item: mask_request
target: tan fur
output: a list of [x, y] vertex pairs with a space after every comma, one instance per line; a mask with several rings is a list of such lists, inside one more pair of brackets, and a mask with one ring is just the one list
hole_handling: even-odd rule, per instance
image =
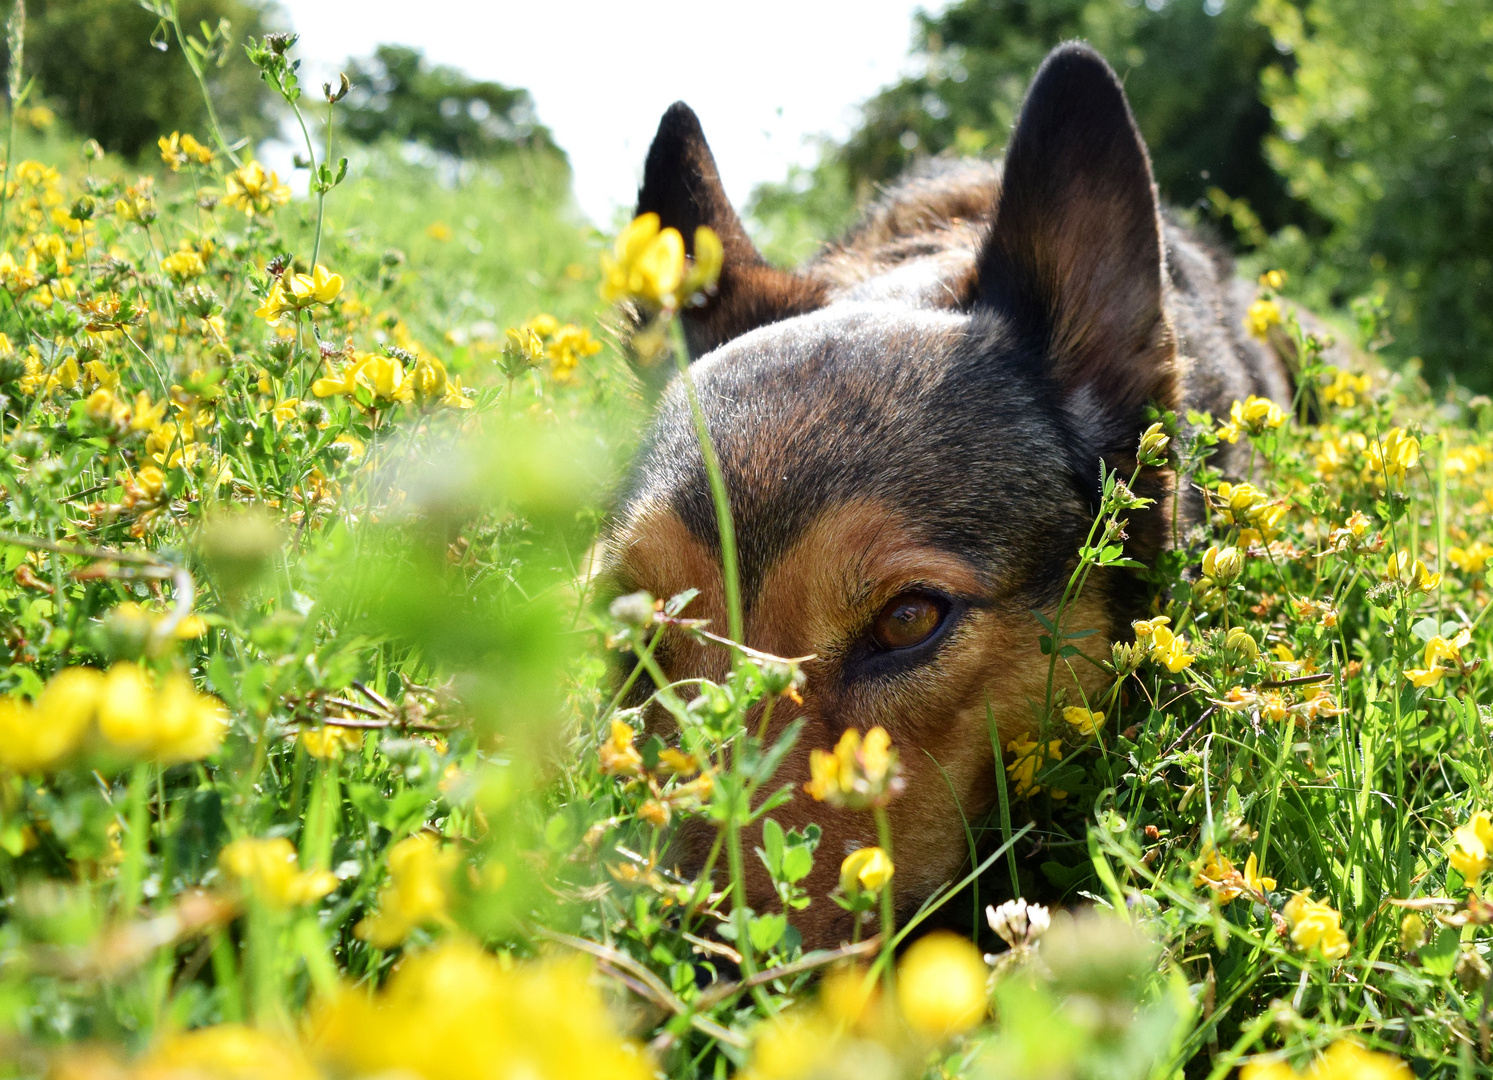
[[[805, 884], [819, 900], [793, 919], [806, 941], [826, 944], [850, 933], [846, 914], [822, 898], [836, 886], [840, 862], [851, 850], [876, 843], [873, 817], [816, 804], [802, 790], [812, 749], [831, 749], [846, 728], [885, 727], [901, 755], [908, 794], [890, 805], [899, 907], [907, 908], [956, 875], [967, 853], [948, 839], [964, 835], [963, 819], [974, 821], [995, 803], [995, 781], [986, 709], [989, 702], [1003, 745], [1035, 728], [1037, 709], [1045, 699], [1049, 660], [1037, 647], [1034, 620], [1028, 611], [1002, 606], [1000, 592], [972, 564], [920, 542], [916, 525], [869, 498], [840, 505], [823, 514], [767, 575], [746, 621], [747, 644], [781, 656], [815, 655], [806, 665], [801, 708], [782, 700], [774, 709], [770, 735], [775, 736], [797, 717], [805, 721], [799, 741], [773, 783], [793, 785], [795, 798], [772, 815], [787, 829], [818, 823], [824, 832], [814, 872]], [[981, 596], [989, 605], [972, 611], [933, 663], [888, 685], [844, 686], [839, 657], [887, 601], [911, 586], [933, 586], [953, 595]], [[676, 518], [650, 513], [622, 533], [627, 538], [615, 552], [618, 568], [631, 583], [668, 595], [693, 586], [702, 590], [686, 614], [705, 618], [723, 610], [719, 568]], [[664, 653], [669, 676], [725, 675], [726, 650], [694, 643], [675, 631]], [[1066, 627], [1099, 631], [1083, 643], [1093, 655], [1106, 655], [1113, 632], [1101, 601], [1086, 597], [1068, 615]], [[1087, 663], [1078, 664], [1079, 682], [1060, 664], [1055, 689], [1074, 702], [1101, 692], [1103, 674]], [[682, 834], [676, 854], [686, 866], [698, 860], [712, 839], [712, 829], [697, 823]], [[775, 903], [761, 865], [753, 858], [749, 867], [749, 897], [759, 911]]]

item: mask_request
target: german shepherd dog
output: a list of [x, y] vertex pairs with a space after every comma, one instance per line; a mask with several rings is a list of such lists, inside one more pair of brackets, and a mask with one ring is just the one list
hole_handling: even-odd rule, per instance
[[[1252, 294], [1225, 259], [1160, 214], [1147, 151], [1114, 71], [1088, 46], [1069, 42], [1048, 55], [1030, 88], [1001, 166], [969, 160], [926, 169], [887, 193], [849, 236], [791, 273], [766, 264], [728, 201], [695, 114], [681, 102], [666, 111], [649, 153], [637, 206], [690, 238], [702, 224], [719, 234], [726, 252], [717, 290], [705, 305], [681, 313], [699, 395], [725, 476], [738, 539], [746, 644], [782, 657], [809, 656], [801, 705], [773, 712], [776, 729], [801, 716], [806, 725], [779, 778], [806, 781], [810, 748], [831, 748], [847, 728], [885, 727], [900, 750], [907, 790], [891, 807], [897, 909], [904, 914], [956, 874], [968, 853], [962, 820], [987, 814], [997, 797], [987, 701], [1003, 743], [1035, 728], [1049, 670], [1032, 609], [1053, 612], [1098, 507], [1101, 462], [1130, 476], [1150, 407], [1223, 413], [1250, 393], [1289, 403], [1290, 379], [1276, 355], [1244, 334], [1243, 315]], [[700, 589], [686, 614], [726, 624], [716, 516], [686, 397], [677, 382], [665, 394], [606, 539], [606, 566], [616, 589], [665, 596]], [[824, 831], [809, 889], [818, 898], [832, 890], [844, 854], [877, 841], [870, 814], [833, 810], [801, 794], [773, 815], [786, 829], [816, 821]], [[1130, 574], [1091, 579], [1068, 625], [1097, 631], [1082, 643], [1099, 658], [1147, 599]], [[1157, 506], [1129, 515], [1127, 555], [1149, 563], [1170, 536], [1170, 474], [1150, 468], [1135, 486]], [[729, 655], [673, 633], [655, 653], [670, 678], [725, 678]], [[849, 915], [821, 900], [793, 919], [809, 948], [849, 937]], [[708, 838], [685, 831], [679, 841], [681, 866], [700, 865]], [[770, 884], [758, 867], [747, 897], [759, 909], [770, 903]], [[1083, 665], [1083, 691], [1092, 697], [1107, 678], [1096, 665]]]

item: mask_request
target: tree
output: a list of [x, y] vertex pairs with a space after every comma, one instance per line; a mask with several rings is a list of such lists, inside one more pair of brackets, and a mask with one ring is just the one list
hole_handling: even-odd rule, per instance
[[[162, 27], [157, 16], [126, 0], [28, 0], [24, 58], [25, 72], [36, 77], [41, 95], [80, 133], [98, 140], [106, 149], [133, 157], [143, 149], [153, 150], [158, 136], [178, 129], [205, 136], [206, 114], [201, 91], [173, 36]], [[203, 21], [216, 28], [221, 18], [229, 21], [233, 43], [228, 46], [223, 67], [211, 66], [207, 73], [216, 108], [228, 138], [261, 136], [272, 130], [269, 94], [237, 44], [266, 30], [266, 7], [262, 0], [180, 0], [182, 24], [192, 34]]]
[[368, 144], [386, 137], [422, 143], [447, 154], [476, 159], [520, 147], [559, 153], [547, 128], [538, 123], [530, 93], [494, 82], [474, 80], [452, 66], [431, 66], [417, 49], [396, 45], [380, 45], [371, 59], [349, 61], [347, 73], [354, 87], [338, 114], [342, 132]]

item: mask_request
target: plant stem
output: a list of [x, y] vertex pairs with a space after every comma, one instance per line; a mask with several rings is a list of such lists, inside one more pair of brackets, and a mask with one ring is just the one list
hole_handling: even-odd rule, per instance
[[142, 762], [134, 766], [129, 783], [126, 802], [127, 828], [124, 858], [120, 873], [118, 898], [120, 916], [127, 919], [139, 905], [141, 897], [149, 820], [148, 816], [149, 764]]
[[882, 886], [880, 900], [881, 914], [882, 954], [879, 961], [882, 965], [882, 974], [886, 990], [889, 995], [894, 987], [894, 967], [892, 961], [893, 942], [895, 927], [894, 900], [895, 862], [893, 858], [891, 829], [888, 815], [884, 807], [878, 806], [872, 810], [876, 822], [879, 844], [894, 869], [891, 878]]
[[202, 69], [188, 44], [180, 20], [179, 0], [172, 0], [171, 9], [171, 22], [180, 47], [199, 86], [205, 105], [212, 134], [220, 149], [232, 162], [235, 167], [241, 167], [242, 163], [238, 156], [229, 146], [222, 132]]
[[686, 394], [712, 492], [720, 541], [723, 583], [727, 613], [728, 635], [734, 642], [743, 643], [743, 627], [736, 540], [726, 484], [691, 373], [681, 326], [676, 319], [674, 325], [674, 348], [681, 380]]

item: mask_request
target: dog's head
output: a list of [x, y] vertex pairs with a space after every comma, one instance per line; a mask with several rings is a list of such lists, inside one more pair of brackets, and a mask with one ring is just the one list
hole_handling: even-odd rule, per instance
[[[806, 780], [809, 748], [831, 748], [846, 728], [885, 727], [900, 750], [909, 789], [892, 807], [898, 904], [914, 904], [956, 871], [968, 852], [964, 825], [989, 810], [996, 793], [987, 704], [1004, 741], [1031, 729], [1047, 694], [1048, 664], [1031, 609], [1054, 610], [1096, 508], [1100, 462], [1132, 465], [1148, 402], [1175, 403], [1174, 347], [1162, 306], [1162, 246], [1148, 158], [1117, 79], [1102, 59], [1086, 47], [1068, 44], [1048, 57], [1029, 92], [997, 183], [992, 171], [976, 221], [933, 215], [862, 259], [853, 244], [796, 274], [773, 269], [757, 253], [725, 196], [697, 120], [682, 103], [665, 114], [647, 162], [638, 204], [690, 238], [704, 224], [721, 235], [726, 255], [718, 290], [707, 304], [684, 314], [698, 393], [726, 480], [738, 543], [747, 645], [781, 656], [811, 655], [801, 708], [777, 707], [774, 726], [804, 717], [804, 735], [780, 777]], [[710, 488], [681, 385], [667, 392], [610, 534], [607, 558], [616, 589], [664, 596], [700, 589], [687, 613], [725, 627], [719, 544]], [[869, 815], [831, 810], [801, 794], [774, 815], [785, 827], [818, 821], [825, 833], [811, 886], [820, 896], [832, 887], [843, 855], [876, 839]], [[670, 678], [725, 677], [729, 656], [678, 634], [665, 637], [656, 654]], [[1113, 588], [1096, 582], [1066, 625], [1098, 632], [1081, 643], [1092, 656], [1107, 655], [1114, 620]], [[822, 900], [794, 920], [810, 944], [826, 944], [847, 930], [840, 910]], [[1132, 547], [1157, 546], [1156, 527], [1131, 519]], [[1098, 667], [1077, 659], [1071, 669], [1090, 692], [1104, 679]], [[1062, 664], [1057, 685], [1076, 704], [1075, 676]], [[761, 907], [765, 880], [750, 890]]]

